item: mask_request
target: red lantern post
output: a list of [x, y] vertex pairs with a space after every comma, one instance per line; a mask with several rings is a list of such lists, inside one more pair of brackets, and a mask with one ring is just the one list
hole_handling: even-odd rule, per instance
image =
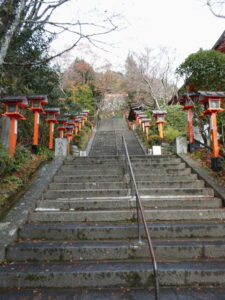
[[135, 121], [137, 125], [139, 122], [139, 115], [143, 114], [142, 113], [142, 111], [136, 110], [134, 111], [135, 117]]
[[199, 91], [199, 102], [203, 104], [204, 105], [204, 109], [203, 116], [209, 115], [210, 117], [210, 124], [211, 134], [212, 140], [213, 156], [211, 159], [211, 166], [214, 171], [220, 171], [221, 169], [221, 158], [219, 155], [219, 150], [220, 152], [218, 140], [217, 126], [217, 122], [216, 115], [220, 112], [225, 110], [221, 108], [221, 100], [225, 98], [225, 92], [219, 92], [203, 91]]
[[46, 107], [45, 112], [47, 115], [46, 121], [49, 123], [49, 143], [48, 147], [49, 149], [53, 149], [53, 143], [54, 129], [54, 125], [57, 121], [56, 116], [60, 114], [60, 109], [58, 108], [47, 108]]
[[184, 93], [183, 95], [180, 99], [180, 103], [184, 105], [183, 111], [184, 110], [188, 111], [187, 112], [188, 128], [188, 134], [189, 138], [188, 149], [189, 152], [193, 152], [195, 151], [194, 142], [193, 123], [193, 115], [194, 101], [196, 101], [198, 97], [198, 93], [192, 92], [188, 93]]
[[68, 119], [66, 118], [62, 118], [64, 119], [57, 119], [58, 128], [57, 129], [59, 132], [59, 138], [63, 138], [64, 136], [64, 131], [66, 130], [65, 126], [66, 126]]
[[73, 125], [67, 125], [65, 128], [65, 136], [67, 137], [68, 143], [67, 154], [70, 155], [70, 146], [72, 139], [74, 127], [74, 123]]
[[147, 134], [146, 135], [147, 141], [149, 137], [149, 133], [150, 123], [151, 119], [145, 118], [147, 119], [142, 119], [143, 128], [143, 132]]
[[158, 125], [158, 127], [159, 137], [162, 138], [163, 138], [163, 124], [167, 123], [165, 121], [165, 115], [168, 113], [165, 111], [155, 110], [157, 111], [153, 111], [153, 117], [157, 118], [156, 119], [156, 123], [154, 123]]
[[15, 152], [17, 136], [17, 131], [18, 121], [19, 119], [24, 120], [25, 120], [24, 116], [22, 114], [23, 108], [28, 106], [28, 102], [26, 97], [22, 96], [11, 96], [9, 97], [5, 97], [0, 101], [6, 105], [6, 112], [2, 115], [10, 118], [10, 134], [9, 153], [12, 157], [13, 156]]
[[42, 106], [43, 104], [47, 104], [48, 103], [47, 96], [45, 95], [28, 95], [27, 98], [29, 102], [30, 106], [29, 110], [33, 112], [34, 114], [34, 130], [32, 147], [32, 151], [33, 153], [37, 153], [38, 151], [38, 147], [37, 149], [38, 144], [39, 134], [39, 124], [40, 114], [44, 114], [45, 113]]

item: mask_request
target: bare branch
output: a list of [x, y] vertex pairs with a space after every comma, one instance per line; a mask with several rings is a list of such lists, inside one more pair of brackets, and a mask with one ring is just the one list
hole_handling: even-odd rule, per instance
[[[225, 1], [214, 1], [212, 4], [212, 0], [207, 0], [207, 2], [206, 3], [210, 10], [213, 15], [219, 18], [225, 18], [225, 14], [223, 13], [222, 12], [223, 6], [225, 6]], [[215, 8], [216, 6], [218, 7], [219, 5], [221, 13], [216, 12]]]
[[[13, 64], [16, 62], [4, 62], [11, 40], [15, 32], [18, 34], [22, 33], [29, 29], [34, 31], [41, 26], [43, 27], [46, 33], [54, 34], [58, 36], [64, 32], [74, 33], [76, 41], [71, 46], [55, 55], [53, 55], [43, 61], [43, 63], [61, 55], [64, 53], [69, 51], [75, 47], [81, 39], [86, 39], [94, 46], [98, 47], [102, 42], [94, 38], [96, 37], [104, 35], [118, 29], [118, 26], [113, 21], [113, 17], [118, 16], [107, 17], [98, 23], [92, 22], [83, 22], [79, 20], [75, 22], [59, 22], [61, 21], [53, 22], [51, 19], [53, 12], [64, 4], [71, 0], [55, 0], [50, 1], [42, 0], [5, 0], [4, 4], [6, 8], [8, 2], [15, 7], [15, 3], [18, 3], [18, 6], [16, 17], [12, 23], [12, 25], [6, 24], [4, 31], [0, 32], [0, 65], [5, 64]], [[26, 65], [32, 65], [32, 62], [27, 62]], [[39, 64], [42, 62], [38, 62], [34, 64]], [[0, 16], [0, 24], [1, 22], [1, 14]]]
[[[60, 0], [55, 3], [57, 4], [47, 6], [46, 10], [45, 8], [44, 10], [37, 18], [37, 19], [41, 19], [41, 18], [45, 17], [46, 22], [50, 17], [55, 9], [62, 5], [63, 4], [71, 0]], [[46, 17], [44, 16], [47, 15]]]

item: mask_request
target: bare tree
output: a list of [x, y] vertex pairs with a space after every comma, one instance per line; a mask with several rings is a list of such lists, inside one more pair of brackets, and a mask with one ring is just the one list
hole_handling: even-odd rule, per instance
[[142, 53], [132, 55], [126, 63], [130, 62], [126, 66], [127, 72], [128, 82], [130, 82], [133, 90], [140, 95], [141, 93], [141, 98], [148, 98], [149, 102], [153, 101], [156, 108], [159, 109], [167, 104], [168, 102], [177, 91], [177, 86], [175, 82], [173, 69], [173, 65], [174, 57], [171, 56], [168, 49], [164, 48], [154, 49], [146, 47]]
[[220, 18], [225, 18], [225, 0], [207, 0], [206, 3], [213, 15]]
[[105, 15], [105, 17], [99, 23], [83, 22], [79, 20], [75, 22], [63, 22], [53, 21], [54, 12], [64, 4], [70, 2], [70, 0], [0, 0], [0, 66], [5, 63], [5, 59], [13, 37], [27, 30], [31, 30], [34, 31], [41, 26], [44, 27], [46, 32], [58, 35], [65, 32], [70, 32], [74, 35], [72, 44], [65, 49], [49, 57], [49, 60], [58, 56], [74, 48], [83, 38], [94, 44], [96, 44], [96, 37], [102, 35], [106, 34], [117, 29], [119, 27], [114, 22], [118, 16], [114, 15], [110, 16]]

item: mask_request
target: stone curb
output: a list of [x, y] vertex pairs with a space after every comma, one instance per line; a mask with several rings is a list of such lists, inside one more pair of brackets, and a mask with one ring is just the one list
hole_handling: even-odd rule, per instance
[[88, 157], [91, 150], [95, 136], [97, 131], [96, 127], [94, 127], [92, 134], [89, 140], [85, 150], [87, 154]]
[[189, 157], [183, 154], [177, 154], [186, 164], [188, 166], [197, 174], [199, 178], [204, 180], [207, 186], [212, 188], [214, 191], [216, 196], [222, 199], [223, 203], [223, 206], [225, 206], [225, 188], [224, 188], [218, 184], [212, 176], [208, 174], [208, 172], [201, 167], [197, 165], [198, 164]]
[[136, 138], [138, 142], [144, 153], [144, 155], [147, 155], [147, 149], [146, 148], [142, 143], [136, 131], [134, 129], [133, 131], [134, 135]]
[[28, 215], [30, 211], [34, 209], [37, 202], [41, 197], [42, 193], [47, 189], [48, 185], [51, 181], [56, 172], [63, 163], [64, 158], [60, 157], [55, 159], [50, 163], [46, 164], [37, 171], [36, 177], [32, 180], [29, 188], [21, 198], [17, 204], [10, 210], [4, 219], [0, 223], [0, 263], [4, 261], [5, 255], [5, 250], [7, 246], [11, 243], [17, 238], [17, 234], [19, 227], [25, 223], [28, 219]]

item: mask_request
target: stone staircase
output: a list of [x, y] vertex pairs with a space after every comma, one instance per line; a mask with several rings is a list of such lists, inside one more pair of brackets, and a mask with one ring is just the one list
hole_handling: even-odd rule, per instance
[[127, 144], [130, 155], [143, 155], [144, 151], [134, 135], [133, 131], [128, 130], [128, 126], [124, 119], [103, 119], [100, 123], [89, 155], [94, 157], [99, 156], [108, 156], [121, 155], [123, 151], [122, 147], [122, 136], [125, 136]]
[[[0, 267], [0, 295], [5, 299], [80, 299], [84, 300], [119, 299], [154, 299], [154, 284], [153, 271], [144, 232], [142, 227], [142, 244], [137, 241], [136, 208], [129, 177], [124, 175], [124, 162], [122, 156], [106, 156], [67, 158], [34, 210], [29, 214], [29, 222], [20, 228], [17, 241], [8, 247], [5, 263]], [[212, 189], [205, 187], [205, 183], [201, 180], [175, 155], [155, 156], [141, 156], [137, 147], [137, 155], [131, 157], [131, 161], [144, 207], [158, 263], [161, 299], [224, 299], [225, 271], [225, 225], [224, 220], [225, 212], [221, 199], [215, 197]]]

